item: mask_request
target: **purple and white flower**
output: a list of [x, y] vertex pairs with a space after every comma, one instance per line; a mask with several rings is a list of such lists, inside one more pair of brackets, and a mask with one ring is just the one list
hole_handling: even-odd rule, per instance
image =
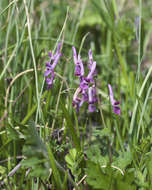
[[[80, 57], [80, 55], [77, 56], [77, 53], [75, 47], [72, 47], [73, 51], [73, 55], [75, 66], [75, 75], [79, 77], [80, 82], [79, 86], [76, 91], [73, 97], [73, 106], [76, 107], [76, 111], [78, 112], [80, 107], [82, 106], [84, 102], [88, 102], [89, 106], [88, 107], [89, 112], [93, 112], [96, 110], [96, 106], [94, 105], [97, 101], [96, 90], [94, 77], [96, 74], [96, 63], [97, 62], [93, 61], [92, 51], [90, 49], [89, 52], [89, 64], [88, 69], [89, 67], [89, 72], [87, 76], [85, 78], [84, 73], [84, 68], [83, 63]], [[79, 98], [78, 96], [79, 94]]]
[[110, 84], [108, 84], [109, 92], [110, 101], [113, 107], [113, 112], [118, 115], [122, 114], [121, 113], [120, 107], [119, 106], [120, 102], [115, 100], [114, 97], [112, 88]]
[[75, 75], [81, 77], [84, 75], [84, 69], [82, 61], [80, 55], [77, 56], [77, 53], [75, 48], [73, 45], [72, 49], [73, 51], [73, 55], [75, 66]]
[[58, 44], [57, 49], [55, 55], [53, 55], [51, 51], [48, 53], [48, 54], [50, 58], [50, 62], [47, 62], [46, 65], [46, 70], [44, 74], [44, 75], [46, 78], [46, 82], [48, 86], [47, 88], [50, 89], [52, 87], [54, 78], [55, 76], [54, 70], [58, 62], [61, 55], [62, 55], [60, 51], [61, 49], [61, 45], [63, 44], [59, 43]]

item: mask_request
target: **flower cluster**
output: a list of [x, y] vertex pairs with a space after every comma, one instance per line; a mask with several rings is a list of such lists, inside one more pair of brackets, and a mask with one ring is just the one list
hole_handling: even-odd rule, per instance
[[88, 67], [89, 71], [87, 76], [84, 76], [84, 66], [82, 61], [80, 55], [77, 56], [77, 53], [75, 47], [72, 47], [73, 52], [73, 56], [75, 65], [75, 75], [79, 77], [80, 83], [80, 84], [75, 93], [73, 97], [73, 105], [76, 109], [77, 113], [78, 112], [80, 108], [83, 104], [84, 102], [88, 102], [89, 106], [88, 107], [89, 112], [94, 112], [96, 109], [95, 103], [97, 102], [96, 88], [95, 83], [94, 76], [97, 74], [96, 69], [96, 63], [97, 62], [93, 61], [92, 51], [90, 49], [89, 51], [89, 63]]
[[[88, 102], [88, 108], [89, 112], [94, 112], [96, 109], [95, 103], [97, 102], [97, 98], [95, 80], [94, 78], [97, 74], [96, 67], [96, 63], [97, 62], [93, 61], [93, 57], [91, 49], [89, 50], [88, 54], [89, 58], [88, 67], [89, 72], [88, 72], [87, 76], [85, 76], [84, 65], [80, 56], [79, 54], [78, 56], [75, 47], [73, 46], [72, 48], [75, 67], [75, 76], [79, 77], [80, 82], [79, 86], [76, 90], [73, 97], [73, 102], [72, 100], [73, 107], [75, 107], [77, 112], [79, 112], [80, 107], [82, 106], [84, 102]], [[50, 62], [46, 62], [46, 70], [44, 74], [45, 78], [46, 76], [47, 89], [49, 89], [52, 87], [55, 75], [54, 70], [58, 62], [61, 55], [61, 43], [58, 43], [57, 49], [55, 54], [54, 56], [52, 52], [49, 52]], [[110, 84], [108, 84], [110, 101], [112, 105], [113, 109], [113, 112], [118, 115], [120, 115], [121, 111], [119, 106], [120, 102], [115, 100], [114, 97], [112, 88]]]
[[46, 78], [46, 82], [48, 86], [47, 88], [50, 89], [52, 87], [53, 83], [53, 82], [55, 75], [54, 71], [55, 67], [57, 64], [61, 55], [62, 55], [60, 51], [61, 49], [61, 45], [63, 44], [59, 43], [58, 42], [57, 50], [54, 56], [51, 51], [50, 53], [49, 51], [49, 54], [48, 54], [50, 58], [50, 62], [47, 62], [46, 65], [46, 70], [44, 74], [44, 75]]

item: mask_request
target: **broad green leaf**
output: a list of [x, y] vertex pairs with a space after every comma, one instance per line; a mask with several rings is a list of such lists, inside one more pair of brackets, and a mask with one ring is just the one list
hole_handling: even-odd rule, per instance
[[98, 146], [97, 145], [93, 145], [95, 146], [92, 146], [88, 149], [86, 153], [89, 160], [94, 162], [97, 163], [95, 164], [100, 163], [101, 167], [103, 165], [107, 165], [108, 159], [107, 157], [102, 156], [101, 152]]
[[17, 130], [14, 129], [16, 128], [14, 128], [9, 125], [7, 126], [8, 136], [9, 138], [14, 140], [18, 140], [19, 138], [19, 134]]
[[71, 148], [69, 152], [70, 154], [75, 161], [77, 153], [77, 152], [75, 148], [72, 149]]
[[46, 160], [44, 160], [34, 157], [24, 160], [21, 161], [21, 165], [24, 166], [28, 167], [32, 167], [38, 164], [46, 162]]
[[122, 169], [125, 169], [130, 163], [131, 165], [132, 159], [133, 161], [132, 154], [130, 151], [126, 151], [128, 152], [122, 153], [118, 156], [120, 157], [116, 157], [114, 163], [113, 161], [113, 165], [114, 165]]
[[102, 171], [99, 164], [96, 164], [90, 161], [88, 161], [87, 164], [86, 172], [87, 176], [86, 181], [87, 179], [87, 183], [93, 187], [94, 189], [107, 190], [109, 186], [109, 185], [111, 182], [111, 177], [102, 172]]
[[72, 156], [68, 154], [68, 155], [65, 156], [65, 159], [68, 165], [73, 166], [74, 164], [74, 160], [70, 157]]

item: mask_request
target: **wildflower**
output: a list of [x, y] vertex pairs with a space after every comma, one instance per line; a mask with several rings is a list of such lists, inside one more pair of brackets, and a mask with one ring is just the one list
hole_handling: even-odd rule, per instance
[[95, 84], [95, 82], [93, 78], [94, 77], [94, 73], [96, 69], [96, 62], [93, 62], [93, 63], [90, 68], [90, 72], [88, 73], [87, 77], [81, 77], [80, 80], [80, 88], [83, 90], [85, 90], [89, 88], [89, 85], [90, 83]]
[[[88, 107], [89, 112], [94, 112], [96, 109], [96, 105], [95, 107], [94, 103], [97, 102], [95, 84], [94, 77], [96, 74], [96, 63], [97, 62], [93, 61], [92, 51], [90, 49], [89, 52], [89, 64], [88, 69], [89, 67], [89, 72], [87, 76], [85, 78], [84, 73], [84, 68], [83, 63], [80, 57], [80, 55], [77, 56], [76, 50], [75, 47], [72, 47], [73, 51], [73, 55], [75, 66], [75, 75], [79, 77], [80, 81], [80, 84], [75, 93], [73, 97], [73, 105], [76, 109], [78, 113], [80, 107], [82, 106], [84, 102], [88, 102], [89, 106]], [[79, 98], [78, 96], [79, 94]]]
[[109, 91], [110, 101], [113, 107], [113, 112], [118, 115], [120, 115], [121, 111], [119, 106], [117, 106], [121, 103], [120, 102], [115, 100], [113, 95], [113, 91], [111, 86], [112, 85], [108, 84]]
[[54, 71], [55, 67], [57, 64], [61, 55], [61, 51], [60, 53], [61, 47], [61, 43], [58, 43], [57, 50], [54, 56], [51, 51], [50, 53], [49, 51], [49, 54], [48, 54], [50, 58], [50, 62], [47, 62], [46, 65], [46, 70], [44, 74], [44, 75], [46, 78], [46, 82], [48, 86], [48, 90], [49, 89], [52, 87], [54, 78], [55, 76]]
[[75, 75], [77, 76], [81, 76], [81, 78], [84, 74], [84, 69], [82, 61], [80, 55], [77, 56], [76, 50], [74, 46], [72, 47], [74, 60], [75, 66]]

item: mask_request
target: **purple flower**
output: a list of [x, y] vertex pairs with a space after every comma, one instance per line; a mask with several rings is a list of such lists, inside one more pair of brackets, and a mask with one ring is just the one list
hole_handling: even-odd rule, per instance
[[[76, 50], [75, 47], [72, 47], [73, 51], [73, 54], [75, 66], [75, 75], [78, 76], [80, 81], [79, 88], [78, 87], [73, 97], [73, 105], [76, 109], [78, 113], [80, 107], [82, 106], [84, 102], [88, 102], [89, 106], [88, 105], [89, 112], [93, 112], [96, 110], [96, 106], [93, 104], [97, 102], [96, 90], [94, 77], [96, 74], [96, 63], [97, 62], [93, 61], [92, 51], [90, 49], [88, 54], [89, 56], [89, 72], [87, 76], [84, 76], [84, 68], [83, 63], [80, 57], [80, 55], [77, 56]], [[78, 96], [79, 94], [79, 98]]]
[[60, 49], [61, 51], [61, 45], [63, 44], [59, 43], [58, 44], [57, 49], [55, 55], [52, 54], [52, 52], [48, 52], [50, 53], [48, 54], [50, 58], [50, 62], [47, 62], [46, 65], [46, 70], [44, 74], [44, 75], [46, 78], [46, 82], [48, 86], [47, 88], [50, 89], [52, 87], [54, 78], [55, 76], [54, 71], [55, 67], [57, 64], [61, 55]]
[[75, 66], [75, 75], [78, 76], [83, 76], [84, 74], [84, 70], [83, 63], [79, 54], [77, 57], [77, 53], [75, 48], [73, 45], [72, 49], [73, 51], [73, 55]]
[[76, 109], [77, 114], [79, 111], [79, 109], [82, 104], [80, 103], [81, 101], [80, 97], [79, 99], [79, 95], [81, 92], [81, 88], [77, 88], [77, 89], [74, 94], [72, 103], [73, 107], [77, 108]]
[[97, 102], [96, 89], [94, 85], [93, 87], [89, 87], [88, 92], [88, 98], [89, 108], [88, 106], [89, 112], [94, 112], [96, 110], [96, 106], [93, 104]]
[[87, 90], [88, 88], [88, 82], [85, 77], [80, 77], [80, 88], [83, 90]]
[[[91, 71], [92, 66], [94, 62], [93, 59], [92, 50], [90, 49], [88, 54], [89, 56], [89, 65], [88, 67]], [[97, 72], [95, 68], [93, 75], [95, 75], [93, 76], [97, 75]]]
[[87, 78], [86, 76], [86, 80], [90, 82], [94, 82], [93, 78], [94, 76], [94, 74], [96, 70], [96, 64], [95, 60], [92, 64], [91, 66], [90, 64], [90, 73], [89, 71]]
[[119, 106], [120, 102], [115, 100], [114, 97], [112, 88], [110, 84], [108, 84], [109, 92], [110, 100], [113, 107], [113, 112], [118, 115], [120, 115], [121, 111]]

